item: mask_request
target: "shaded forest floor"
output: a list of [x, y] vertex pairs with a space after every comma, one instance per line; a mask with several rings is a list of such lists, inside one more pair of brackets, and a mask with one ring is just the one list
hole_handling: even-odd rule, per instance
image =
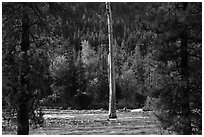
[[[102, 110], [80, 110], [82, 111], [74, 110], [53, 110], [51, 111], [44, 111], [45, 115], [44, 116], [45, 120], [43, 126], [35, 128], [31, 127], [30, 130], [30, 134], [33, 135], [89, 135], [93, 134], [98, 135], [108, 135], [112, 134], [117, 135], [150, 135], [155, 134], [153, 135], [164, 134], [169, 134], [169, 133], [161, 129], [160, 125], [158, 121], [152, 112], [137, 112], [133, 113], [129, 112], [117, 112], [117, 119], [111, 120], [108, 119], [108, 111]], [[15, 130], [3, 130], [1, 134], [16, 134]]]

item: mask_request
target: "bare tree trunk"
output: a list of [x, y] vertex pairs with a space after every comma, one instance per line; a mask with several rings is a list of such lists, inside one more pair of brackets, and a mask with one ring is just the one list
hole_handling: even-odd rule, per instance
[[107, 2], [106, 5], [108, 21], [108, 28], [109, 44], [109, 58], [108, 56], [109, 60], [108, 59], [109, 63], [109, 88], [110, 92], [109, 97], [109, 118], [117, 118], [116, 113], [116, 96], [115, 79], [114, 65], [113, 50], [113, 42], [112, 25], [112, 16], [110, 4], [111, 3]]

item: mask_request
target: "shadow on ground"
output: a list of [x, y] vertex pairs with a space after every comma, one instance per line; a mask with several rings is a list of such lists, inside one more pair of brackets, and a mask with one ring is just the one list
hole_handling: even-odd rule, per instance
[[[35, 128], [30, 128], [30, 134], [33, 135], [92, 135], [90, 134], [99, 135], [111, 135], [109, 134], [118, 135], [152, 135], [165, 134], [169, 134], [168, 132], [164, 132], [160, 127], [159, 123], [156, 118], [153, 114], [152, 112], [141, 112], [137, 113], [125, 112], [121, 112], [117, 113], [117, 119], [113, 119], [109, 120], [108, 117], [108, 112], [106, 111], [72, 111], [74, 110], [66, 111], [57, 111], [51, 110], [53, 111], [47, 111], [44, 116], [45, 120], [45, 121], [42, 127]], [[3, 134], [15, 134], [15, 132], [13, 131], [3, 131]]]

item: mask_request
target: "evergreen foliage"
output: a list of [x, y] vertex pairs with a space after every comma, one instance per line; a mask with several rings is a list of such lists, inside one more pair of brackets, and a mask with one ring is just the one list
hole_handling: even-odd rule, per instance
[[[29, 121], [21, 118], [25, 117], [40, 106], [60, 106], [64, 109], [69, 107], [73, 109], [84, 109], [101, 108], [108, 109], [109, 90], [108, 69], [108, 36], [105, 3], [92, 3], [88, 2], [82, 3], [63, 3], [59, 2], [49, 3], [11, 3], [3, 2], [2, 7], [2, 92], [3, 107], [9, 111], [15, 109], [18, 114], [19, 123], [19, 127], [25, 126], [26, 131], [19, 128], [18, 134], [28, 134], [28, 124], [21, 121]], [[164, 128], [173, 131], [178, 134], [202, 134], [202, 21], [202, 4], [197, 2], [195, 3], [178, 2], [160, 3], [111, 3], [113, 18], [114, 55], [115, 65], [117, 108], [140, 108], [153, 111], [161, 122]]]

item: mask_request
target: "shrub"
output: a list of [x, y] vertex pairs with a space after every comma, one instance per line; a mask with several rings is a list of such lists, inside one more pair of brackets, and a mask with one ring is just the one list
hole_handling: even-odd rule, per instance
[[92, 102], [92, 97], [84, 93], [79, 93], [75, 95], [74, 98], [74, 105], [76, 109], [86, 109], [90, 108], [90, 106]]

